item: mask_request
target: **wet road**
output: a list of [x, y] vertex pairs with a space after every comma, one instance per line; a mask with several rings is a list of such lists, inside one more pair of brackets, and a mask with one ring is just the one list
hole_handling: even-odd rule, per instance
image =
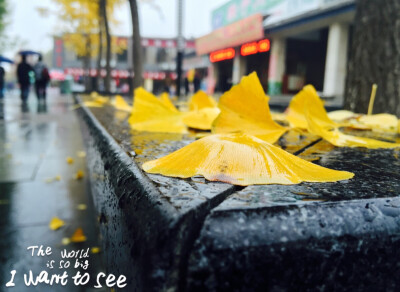
[[[0, 105], [0, 291], [106, 291], [93, 288], [96, 275], [102, 270], [101, 253], [88, 253], [89, 258], [78, 259], [81, 263], [88, 259], [88, 269], [74, 268], [77, 259], [70, 260], [64, 259], [60, 269], [61, 253], [64, 249], [68, 251], [96, 247], [100, 245], [96, 218], [91, 201], [89, 185], [85, 177], [79, 181], [74, 177], [78, 170], [82, 170], [86, 173], [84, 152], [81, 135], [75, 112], [71, 110], [72, 98], [68, 96], [61, 96], [55, 91], [50, 92], [46, 106], [38, 103], [32, 91], [27, 106], [21, 106], [19, 98], [16, 94], [9, 93]], [[66, 287], [55, 283], [51, 286], [43, 283], [36, 286], [25, 286], [23, 274], [29, 275], [30, 269], [35, 277], [42, 271], [47, 271], [49, 280], [53, 274], [62, 274], [65, 270], [68, 275]], [[65, 244], [66, 238], [70, 238], [80, 226], [87, 238], [86, 242]], [[89, 273], [90, 281], [87, 285], [75, 286], [72, 278], [78, 271]], [[39, 256], [31, 254], [27, 246], [42, 246], [51, 248], [51, 255]], [[65, 226], [55, 231], [49, 229], [49, 221], [56, 216], [65, 221]], [[13, 288], [4, 286], [11, 279], [11, 270], [16, 270]], [[73, 164], [66, 163], [67, 157], [73, 157]], [[65, 261], [70, 261], [70, 267], [65, 269]], [[45, 267], [54, 260], [52, 269]], [[61, 179], [55, 180], [58, 175]]]

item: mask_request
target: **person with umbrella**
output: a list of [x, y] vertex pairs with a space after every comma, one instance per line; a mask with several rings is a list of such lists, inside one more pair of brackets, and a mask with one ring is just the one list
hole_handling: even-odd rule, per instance
[[26, 103], [29, 94], [30, 86], [30, 73], [34, 71], [31, 65], [27, 63], [27, 54], [21, 54], [21, 62], [18, 64], [17, 69], [17, 77], [21, 92], [21, 99], [23, 103]]

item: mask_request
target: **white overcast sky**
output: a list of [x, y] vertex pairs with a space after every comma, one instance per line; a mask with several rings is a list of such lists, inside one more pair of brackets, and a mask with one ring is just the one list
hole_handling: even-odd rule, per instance
[[[57, 6], [50, 0], [8, 0], [10, 8], [9, 25], [6, 29], [7, 34], [11, 36], [16, 36], [26, 41], [26, 45], [22, 48], [16, 48], [16, 51], [5, 52], [4, 55], [12, 58], [15, 53], [18, 49], [28, 49], [46, 52], [52, 48], [52, 35], [60, 33], [60, 25], [55, 15], [51, 15], [47, 17], [42, 17], [36, 10], [37, 7], [45, 7], [56, 12]], [[177, 0], [142, 0], [145, 2], [149, 2], [159, 6], [164, 18], [160, 18], [160, 13], [148, 3], [139, 3], [139, 14], [141, 29], [141, 33], [143, 37], [175, 37], [177, 33]], [[187, 37], [198, 37], [211, 31], [211, 11], [229, 0], [184, 0], [184, 35]], [[130, 35], [131, 31], [129, 6], [127, 4], [116, 11], [116, 16], [121, 22], [117, 29], [114, 29], [113, 33], [119, 35]]]

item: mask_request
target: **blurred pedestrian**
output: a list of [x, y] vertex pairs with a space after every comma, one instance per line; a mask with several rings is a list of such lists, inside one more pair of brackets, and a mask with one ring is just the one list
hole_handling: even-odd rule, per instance
[[35, 90], [39, 103], [42, 99], [45, 103], [46, 99], [46, 88], [50, 80], [50, 77], [48, 69], [42, 59], [42, 55], [39, 55], [38, 62], [34, 65], [35, 79]]
[[4, 87], [5, 71], [4, 69], [1, 65], [0, 67], [0, 100], [2, 100], [4, 96]]
[[22, 55], [21, 58], [21, 62], [18, 64], [17, 69], [17, 77], [21, 92], [21, 99], [23, 103], [26, 103], [29, 94], [30, 86], [30, 73], [34, 71], [31, 65], [28, 64], [26, 59], [26, 55]]
[[199, 89], [200, 91], [200, 88], [201, 80], [198, 72], [196, 72], [194, 76], [193, 81], [194, 93], [196, 93]]

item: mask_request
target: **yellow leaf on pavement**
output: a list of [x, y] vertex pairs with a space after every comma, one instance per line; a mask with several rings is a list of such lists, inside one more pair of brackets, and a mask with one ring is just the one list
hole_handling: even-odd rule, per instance
[[76, 173], [74, 178], [77, 180], [79, 180], [83, 178], [84, 176], [84, 171], [82, 170], [78, 170], [77, 173]]
[[201, 90], [199, 90], [190, 98], [188, 103], [190, 111], [203, 109], [204, 108], [212, 108], [217, 107], [217, 102], [211, 97], [207, 95], [208, 94]]
[[165, 92], [160, 95], [160, 99], [164, 105], [173, 111], [178, 111], [174, 105], [173, 104], [169, 97], [169, 94]]
[[255, 184], [296, 184], [303, 181], [314, 182], [331, 182], [353, 178], [354, 174], [344, 171], [338, 171], [325, 168], [304, 160], [253, 136], [237, 133], [231, 134], [221, 134], [211, 135], [196, 141], [162, 158], [144, 163], [142, 167], [146, 172], [161, 174], [166, 176], [186, 178], [200, 174], [210, 181], [220, 181], [243, 186]]
[[118, 110], [129, 112], [131, 112], [132, 108], [133, 107], [129, 105], [122, 96], [118, 95], [116, 95], [113, 101], [113, 103], [114, 107]]
[[214, 122], [212, 128], [212, 132], [217, 134], [239, 132], [252, 135], [270, 143], [274, 143], [288, 130], [274, 122], [271, 115], [268, 103], [269, 99], [266, 95], [255, 72], [242, 78], [241, 82], [237, 85], [233, 86], [230, 90], [224, 93], [220, 99], [219, 106], [221, 113]]
[[131, 128], [140, 131], [156, 132], [179, 133], [186, 133], [187, 129], [183, 121], [183, 115], [179, 112], [168, 107], [156, 97], [142, 88], [135, 89], [135, 94], [133, 108], [129, 121]]
[[400, 147], [400, 144], [385, 142], [374, 139], [354, 136], [345, 134], [340, 132], [338, 128], [331, 130], [324, 128], [320, 125], [318, 120], [314, 118], [314, 115], [310, 113], [307, 117], [309, 131], [314, 134], [320, 136], [332, 144], [339, 147], [361, 147], [373, 149], [380, 148], [393, 148]]
[[86, 237], [83, 232], [82, 228], [78, 228], [71, 237], [70, 240], [72, 242], [79, 243], [77, 242], [82, 242], [86, 241], [87, 238]]
[[59, 218], [57, 217], [53, 217], [50, 222], [49, 224], [49, 228], [52, 230], [56, 230], [60, 228], [65, 225], [65, 222]]
[[67, 157], [66, 160], [67, 163], [70, 164], [74, 163], [74, 159], [71, 157]]
[[308, 124], [306, 116], [306, 112], [311, 106], [313, 115], [313, 117], [318, 123], [321, 127], [331, 129], [339, 126], [329, 118], [322, 101], [318, 95], [316, 89], [311, 85], [306, 85], [297, 95], [293, 97], [286, 112], [287, 114], [287, 119], [292, 127], [298, 127], [296, 128], [306, 129], [308, 128]]
[[212, 126], [212, 124], [219, 114], [220, 112], [219, 108], [213, 107], [215, 108], [203, 108], [199, 110], [193, 110], [184, 114], [184, 116], [183, 120], [186, 125], [191, 128], [203, 130], [210, 130]]

